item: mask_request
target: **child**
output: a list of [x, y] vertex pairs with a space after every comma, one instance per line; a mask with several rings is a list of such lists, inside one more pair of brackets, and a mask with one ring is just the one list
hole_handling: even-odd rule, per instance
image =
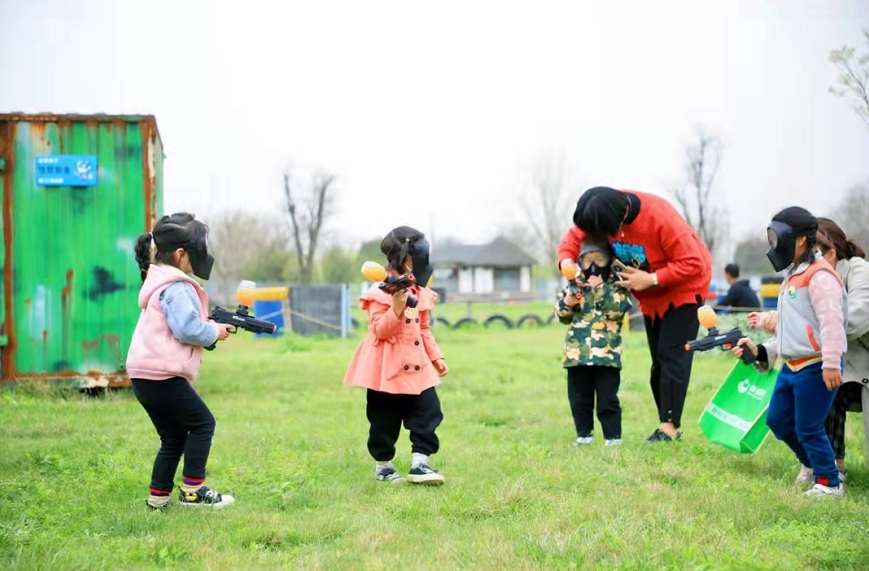
[[[392, 462], [402, 423], [409, 431], [412, 444], [412, 465], [406, 480], [416, 484], [441, 485], [445, 477], [429, 467], [429, 456], [439, 451], [439, 441], [435, 431], [443, 419], [440, 403], [435, 387], [449, 371], [430, 329], [430, 314], [437, 295], [425, 286], [433, 272], [429, 262], [429, 245], [422, 233], [412, 228], [404, 226], [395, 229], [383, 239], [380, 249], [389, 262], [388, 269], [392, 274], [402, 274], [413, 271], [417, 285], [391, 295], [374, 286], [360, 298], [361, 307], [368, 312], [369, 331], [352, 360], [344, 379], [345, 384], [367, 388], [367, 417], [370, 423], [368, 449], [375, 462], [375, 480], [402, 484], [403, 479], [394, 468]], [[418, 299], [418, 305], [412, 308], [408, 301], [410, 294]]]
[[[775, 215], [767, 231], [770, 246], [767, 255], [776, 271], [785, 273], [778, 300], [776, 328], [777, 340], [757, 346], [746, 337], [732, 352], [740, 358], [745, 347], [757, 356], [757, 366], [762, 370], [774, 364], [779, 355], [784, 361], [773, 392], [767, 415], [767, 424], [778, 439], [782, 440], [792, 449], [803, 466], [797, 484], [814, 484], [805, 496], [842, 498], [844, 492], [830, 443], [825, 431], [825, 422], [838, 388], [842, 383], [842, 359], [846, 349], [847, 298], [843, 284], [833, 268], [815, 249], [818, 221], [807, 210], [791, 206]], [[770, 316], [766, 314], [750, 314], [749, 321], [755, 327], [764, 327]]]
[[621, 330], [625, 315], [632, 306], [630, 294], [626, 288], [615, 285], [620, 278], [611, 268], [612, 256], [609, 251], [586, 239], [581, 246], [579, 264], [585, 284], [578, 281], [582, 288], [578, 298], [567, 287], [559, 294], [556, 304], [556, 314], [561, 322], [570, 326], [566, 336], [563, 365], [567, 370], [568, 397], [577, 433], [576, 445], [593, 443], [593, 410], [597, 394], [597, 413], [607, 446], [621, 445], [621, 410], [617, 394], [620, 383], [621, 355]]
[[231, 326], [208, 322], [208, 296], [200, 285], [187, 274], [192, 273], [205, 281], [209, 278], [214, 259], [208, 254], [206, 241], [207, 227], [190, 214], [181, 213], [163, 217], [151, 232], [140, 236], [135, 247], [135, 255], [144, 282], [138, 298], [142, 312], [134, 332], [126, 363], [134, 394], [151, 419], [161, 439], [161, 447], [154, 462], [148, 504], [151, 509], [166, 509], [169, 505], [179, 459], [184, 456], [183, 482], [180, 493], [180, 505], [221, 508], [234, 502], [233, 496], [220, 494], [204, 486], [206, 465], [216, 423], [212, 414], [193, 388], [201, 361], [203, 348], [228, 337]]

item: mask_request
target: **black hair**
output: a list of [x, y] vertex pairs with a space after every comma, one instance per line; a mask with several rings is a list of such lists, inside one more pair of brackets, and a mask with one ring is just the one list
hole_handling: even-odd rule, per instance
[[854, 257], [865, 258], [865, 254], [861, 246], [852, 240], [848, 239], [844, 231], [834, 222], [827, 218], [818, 218], [818, 234], [822, 235], [828, 240], [830, 245], [836, 252], [837, 256], [837, 260], [850, 259]]
[[738, 265], [734, 263], [730, 263], [725, 266], [724, 272], [734, 278], [739, 278], [740, 274], [740, 269]]
[[788, 207], [776, 214], [771, 220], [785, 224], [792, 228], [797, 237], [802, 236], [806, 236], [806, 248], [799, 261], [803, 263], [811, 263], [815, 258], [815, 247], [817, 240], [818, 222], [817, 218], [804, 208], [798, 207]]
[[380, 250], [386, 257], [389, 262], [389, 268], [399, 273], [403, 272], [403, 265], [405, 260], [409, 253], [411, 243], [424, 238], [424, 234], [418, 230], [408, 226], [401, 226], [394, 229], [382, 239], [380, 246]]
[[[163, 216], [156, 224], [151, 232], [140, 235], [137, 239], [135, 246], [135, 258], [139, 266], [143, 283], [146, 279], [149, 266], [153, 263], [157, 263], [177, 267], [174, 256], [176, 250], [192, 243], [204, 243], [208, 228], [205, 224], [195, 219], [194, 214], [184, 213], [175, 213], [175, 214]], [[155, 250], [152, 258], [152, 244]]]
[[578, 201], [573, 218], [574, 224], [597, 242], [604, 242], [616, 234], [623, 223], [628, 213], [630, 201], [624, 193], [609, 187], [595, 187], [585, 191]]

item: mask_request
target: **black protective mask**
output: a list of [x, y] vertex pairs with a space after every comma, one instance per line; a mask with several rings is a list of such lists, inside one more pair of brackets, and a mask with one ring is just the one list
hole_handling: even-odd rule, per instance
[[607, 263], [604, 265], [599, 265], [592, 254], [604, 251], [600, 249], [594, 249], [579, 257], [579, 263], [582, 277], [586, 281], [593, 276], [598, 276], [601, 280], [605, 282], [609, 279], [611, 271], [611, 256], [607, 255]]
[[430, 248], [430, 243], [424, 238], [411, 243], [408, 253], [410, 255], [415, 279], [416, 283], [422, 286], [427, 286], [430, 279], [433, 273], [433, 269], [429, 262]]
[[796, 246], [797, 234], [791, 226], [781, 222], [772, 221], [767, 230], [767, 234], [769, 245], [767, 256], [776, 272], [781, 272], [793, 264]]

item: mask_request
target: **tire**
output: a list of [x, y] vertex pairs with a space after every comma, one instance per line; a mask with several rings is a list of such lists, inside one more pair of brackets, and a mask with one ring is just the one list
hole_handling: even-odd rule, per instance
[[453, 325], [453, 329], [456, 330], [461, 329], [465, 325], [480, 325], [475, 319], [466, 317], [460, 319]]
[[448, 328], [452, 326], [451, 325], [450, 323], [447, 319], [439, 317], [435, 317], [435, 321], [438, 325], [442, 325]]
[[521, 328], [528, 323], [531, 327], [532, 326], [542, 327], [545, 323], [538, 315], [534, 314], [526, 314], [521, 317], [517, 322], [517, 327]]
[[494, 314], [486, 319], [484, 322], [484, 326], [488, 327], [490, 325], [494, 323], [499, 322], [503, 323], [508, 329], [513, 329], [514, 325], [512, 321], [504, 315], [498, 314]]
[[556, 320], [556, 316], [553, 312], [547, 319], [546, 321], [546, 325], [552, 325]]
[[359, 321], [355, 318], [351, 318], [351, 328], [353, 329], [357, 329], [361, 326], [360, 325]]

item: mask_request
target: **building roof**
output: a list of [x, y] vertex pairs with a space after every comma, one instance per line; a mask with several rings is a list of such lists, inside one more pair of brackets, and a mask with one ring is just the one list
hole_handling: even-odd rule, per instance
[[441, 246], [435, 246], [433, 253], [434, 264], [438, 266], [451, 265], [476, 266], [508, 267], [536, 265], [538, 261], [513, 243], [502, 237], [498, 237], [490, 243], [481, 245], [470, 245], [454, 243], [448, 243]]
[[85, 122], [108, 123], [116, 122], [139, 123], [150, 123], [162, 145], [162, 141], [157, 124], [156, 119], [153, 115], [143, 114], [108, 114], [104, 113], [88, 114], [59, 114], [50, 112], [32, 113], [25, 112], [14, 112], [0, 113], [0, 121], [19, 122], [46, 122], [50, 123], [65, 122]]

